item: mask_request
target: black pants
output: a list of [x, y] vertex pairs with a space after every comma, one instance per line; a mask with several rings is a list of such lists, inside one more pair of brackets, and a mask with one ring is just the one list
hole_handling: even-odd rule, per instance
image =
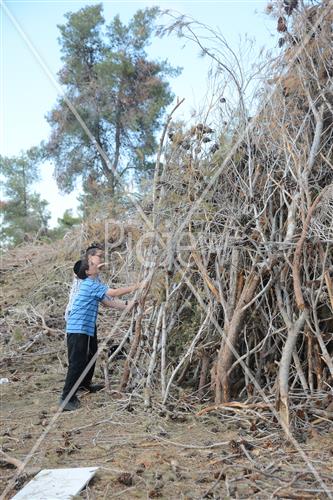
[[[98, 346], [97, 341], [97, 331], [95, 327], [95, 332], [94, 336], [89, 336], [85, 334], [80, 334], [76, 333], [67, 335], [68, 361], [68, 370], [62, 395], [62, 399], [65, 399], [90, 361], [97, 351]], [[95, 364], [94, 362], [84, 378], [80, 383], [78, 387], [89, 387], [94, 373]], [[72, 396], [73, 397], [77, 390], [77, 388]]]

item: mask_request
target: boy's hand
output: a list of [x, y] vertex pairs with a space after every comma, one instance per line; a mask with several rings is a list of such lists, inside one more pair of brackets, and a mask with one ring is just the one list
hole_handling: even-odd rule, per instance
[[128, 302], [128, 303], [126, 307], [127, 311], [128, 310], [134, 309], [132, 308], [139, 303], [138, 302], [137, 300], [131, 300], [129, 301]]
[[147, 278], [143, 280], [139, 283], [139, 288], [143, 289], [147, 287], [150, 281], [150, 280], [151, 279]]
[[143, 288], [142, 283], [143, 282], [139, 282], [133, 285], [132, 286], [132, 292], [137, 291], [135, 290], [139, 290]]

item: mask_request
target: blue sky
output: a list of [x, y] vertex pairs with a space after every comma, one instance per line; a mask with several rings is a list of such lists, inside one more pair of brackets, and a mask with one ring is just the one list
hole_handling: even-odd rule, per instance
[[[251, 51], [247, 57], [255, 59], [260, 47], [275, 48], [277, 43], [277, 34], [275, 30], [275, 22], [265, 14], [266, 1], [173, 1], [157, 1], [153, 2], [131, 1], [109, 1], [99, 2], [91, 1], [43, 0], [5, 1], [1, 1], [1, 92], [0, 153], [7, 156], [18, 155], [21, 151], [38, 144], [47, 138], [50, 131], [45, 118], [46, 113], [52, 109], [60, 92], [57, 86], [57, 73], [61, 65], [57, 25], [65, 22], [64, 14], [69, 11], [74, 12], [87, 5], [103, 3], [105, 19], [107, 23], [118, 13], [123, 22], [127, 22], [138, 9], [156, 5], [163, 9], [170, 9], [190, 16], [215, 29], [219, 29], [233, 49], [238, 49], [241, 37], [246, 34], [256, 40], [256, 50]], [[168, 59], [171, 65], [183, 67], [182, 75], [172, 80], [171, 85], [175, 95], [186, 100], [177, 118], [184, 118], [199, 107], [206, 92], [209, 61], [199, 57], [199, 49], [194, 45], [173, 37], [160, 40], [154, 39], [148, 53], [152, 58]], [[70, 195], [63, 196], [58, 190], [52, 175], [52, 165], [44, 164], [41, 173], [42, 180], [36, 185], [36, 189], [50, 204], [49, 208], [52, 214], [51, 224], [54, 225], [65, 209], [77, 207], [76, 199], [79, 189]]]

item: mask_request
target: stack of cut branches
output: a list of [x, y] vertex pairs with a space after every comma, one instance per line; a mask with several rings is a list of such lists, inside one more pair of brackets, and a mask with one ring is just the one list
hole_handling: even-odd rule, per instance
[[[290, 394], [294, 402], [319, 391], [324, 393], [332, 390], [333, 372], [333, 259], [332, 244], [333, 166], [332, 157], [333, 121], [332, 76], [333, 72], [332, 35], [332, 6], [326, 1], [312, 7], [302, 7], [286, 15], [282, 54], [276, 58], [259, 96], [256, 115], [250, 119], [245, 90], [252, 80], [246, 78], [239, 61], [219, 34], [210, 33], [215, 44], [211, 49], [201, 47], [217, 64], [219, 82], [204, 119], [189, 128], [169, 116], [163, 136], [155, 172], [151, 228], [154, 235], [146, 249], [146, 258], [141, 271], [153, 274], [148, 301], [137, 313], [135, 347], [131, 350], [130, 373], [122, 387], [144, 387], [145, 401], [149, 406], [153, 390], [158, 389], [164, 402], [186, 392], [199, 400], [224, 403], [233, 399], [256, 400], [275, 395], [280, 419], [287, 430], [290, 425]], [[181, 18], [168, 28], [200, 43], [195, 31], [198, 26]], [[150, 303], [149, 316], [142, 316], [142, 311]]]

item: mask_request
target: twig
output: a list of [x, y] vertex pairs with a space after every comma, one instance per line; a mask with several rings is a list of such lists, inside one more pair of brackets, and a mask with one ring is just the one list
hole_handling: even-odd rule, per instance
[[15, 466], [16, 468], [20, 468], [24, 466], [22, 461], [19, 460], [15, 458], [11, 457], [6, 453], [4, 451], [0, 450], [0, 457], [6, 462], [10, 464]]

